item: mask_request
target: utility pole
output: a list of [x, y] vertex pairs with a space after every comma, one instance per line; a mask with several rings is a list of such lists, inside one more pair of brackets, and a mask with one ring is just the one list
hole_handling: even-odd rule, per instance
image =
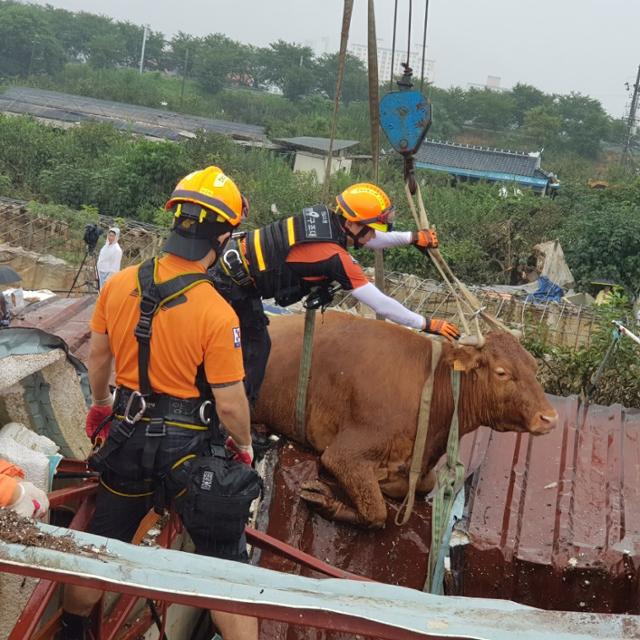
[[183, 69], [183, 73], [181, 86], [180, 101], [180, 107], [182, 107], [183, 103], [187, 71], [189, 56], [189, 49], [187, 46], [185, 53], [185, 57]]
[[144, 62], [146, 43], [148, 31], [148, 25], [144, 25], [143, 38], [141, 52], [139, 67], [139, 74], [142, 75], [144, 67]]
[[633, 136], [635, 132], [636, 116], [638, 105], [640, 89], [640, 67], [639, 65], [630, 108], [627, 121], [627, 128], [625, 138], [625, 144], [622, 156], [622, 163], [626, 165], [631, 162], [631, 145]]

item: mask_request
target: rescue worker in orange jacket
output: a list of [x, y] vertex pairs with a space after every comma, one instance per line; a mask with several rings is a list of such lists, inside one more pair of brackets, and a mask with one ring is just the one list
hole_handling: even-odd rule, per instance
[[[244, 375], [237, 315], [214, 287], [206, 272], [215, 262], [242, 216], [243, 200], [237, 185], [216, 166], [192, 173], [180, 181], [167, 204], [175, 219], [162, 256], [113, 274], [101, 290], [90, 325], [92, 330], [88, 368], [94, 403], [87, 418], [87, 427], [96, 438], [98, 425], [112, 419], [108, 437], [88, 463], [101, 474], [95, 512], [88, 531], [129, 542], [152, 505], [159, 514], [172, 502], [190, 534], [198, 554], [248, 563], [244, 532], [250, 501], [246, 505], [246, 516], [228, 517], [202, 507], [211, 504], [217, 469], [258, 477], [251, 465], [253, 459], [248, 404], [242, 382]], [[99, 590], [67, 585], [63, 605], [63, 640], [84, 639], [90, 611], [102, 595]], [[212, 618], [226, 640], [257, 640], [256, 618], [212, 611]], [[235, 463], [225, 456], [224, 437], [218, 427], [224, 422]], [[109, 385], [114, 358], [117, 390], [112, 401]]]
[[31, 483], [25, 480], [23, 470], [5, 460], [0, 459], [0, 507], [8, 507], [23, 517], [36, 518], [42, 518], [48, 510], [49, 502], [46, 493]]
[[370, 282], [357, 262], [347, 251], [347, 247], [388, 248], [412, 244], [423, 252], [439, 245], [435, 231], [426, 229], [414, 232], [388, 232], [394, 213], [390, 198], [382, 189], [373, 184], [359, 183], [351, 186], [337, 197], [335, 210], [319, 205], [303, 209], [302, 213], [275, 222], [263, 228], [248, 232], [242, 239], [233, 239], [227, 246], [214, 270], [214, 278], [217, 288], [232, 305], [240, 319], [246, 376], [245, 383], [250, 403], [255, 404], [263, 378], [270, 349], [270, 341], [266, 327], [268, 322], [263, 310], [262, 299], [274, 298], [277, 304], [285, 307], [306, 297], [315, 288], [321, 304], [330, 301], [329, 285], [336, 283], [383, 317], [411, 328], [443, 336], [450, 340], [459, 338], [459, 330], [455, 325], [442, 319], [428, 318], [413, 312], [383, 293]]

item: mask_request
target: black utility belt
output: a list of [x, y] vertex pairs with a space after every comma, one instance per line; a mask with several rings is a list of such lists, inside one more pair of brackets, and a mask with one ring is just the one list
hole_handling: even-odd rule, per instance
[[116, 392], [113, 408], [116, 418], [130, 424], [141, 422], [156, 422], [161, 419], [165, 424], [198, 430], [208, 430], [216, 413], [212, 400], [198, 398], [179, 398], [164, 394], [153, 394], [145, 397], [140, 392], [123, 387], [119, 387]]

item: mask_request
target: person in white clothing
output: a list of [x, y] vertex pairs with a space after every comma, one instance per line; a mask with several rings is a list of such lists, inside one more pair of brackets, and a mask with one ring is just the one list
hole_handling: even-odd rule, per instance
[[122, 250], [118, 242], [120, 234], [119, 227], [111, 227], [108, 231], [107, 238], [105, 244], [100, 250], [96, 266], [98, 273], [100, 290], [103, 287], [107, 279], [114, 273], [118, 272], [120, 268], [122, 256]]

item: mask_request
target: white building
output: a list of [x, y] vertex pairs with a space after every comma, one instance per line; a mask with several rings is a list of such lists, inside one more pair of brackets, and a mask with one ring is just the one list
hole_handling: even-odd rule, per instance
[[[293, 152], [292, 165], [293, 170], [297, 172], [312, 172], [316, 174], [317, 179], [320, 184], [324, 182], [326, 162], [330, 140], [326, 138], [310, 137], [303, 136], [301, 137], [276, 139], [272, 140], [283, 149]], [[345, 150], [356, 145], [359, 141], [335, 139], [333, 144], [330, 175], [340, 171], [350, 173], [352, 162], [351, 158], [346, 157]]]
[[[391, 78], [391, 71], [392, 49], [378, 47], [377, 51], [378, 57], [378, 70], [379, 80], [381, 83], [387, 81]], [[413, 78], [420, 78], [422, 62], [422, 47], [414, 47], [413, 51], [410, 53], [409, 64], [413, 71]], [[397, 47], [395, 54], [394, 63], [394, 77], [402, 75], [404, 71], [402, 63], [406, 61], [406, 50]], [[368, 59], [367, 45], [357, 44], [349, 44], [348, 51], [367, 65]], [[424, 73], [425, 81], [431, 83], [434, 81], [434, 75], [435, 61], [426, 58]]]

